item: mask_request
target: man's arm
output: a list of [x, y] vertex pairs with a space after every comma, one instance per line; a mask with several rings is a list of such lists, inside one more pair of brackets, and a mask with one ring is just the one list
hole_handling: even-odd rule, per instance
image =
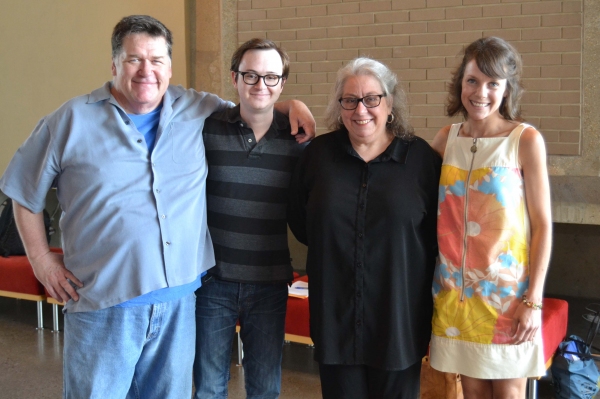
[[79, 287], [83, 287], [83, 283], [76, 278], [73, 273], [65, 268], [62, 255], [51, 252], [46, 239], [43, 217], [43, 212], [35, 214], [13, 200], [13, 208], [15, 217], [15, 221], [25, 248], [27, 255], [36, 277], [45, 287], [50, 295], [56, 299], [66, 302], [71, 298], [76, 301], [80, 298], [70, 281]]
[[[296, 135], [296, 139], [298, 143], [308, 142], [314, 138], [316, 133], [316, 123], [312, 114], [306, 105], [302, 102], [298, 100], [287, 100], [285, 101], [277, 102], [274, 107], [277, 111], [289, 116], [292, 135]], [[299, 133], [299, 128], [303, 129], [304, 133]]]

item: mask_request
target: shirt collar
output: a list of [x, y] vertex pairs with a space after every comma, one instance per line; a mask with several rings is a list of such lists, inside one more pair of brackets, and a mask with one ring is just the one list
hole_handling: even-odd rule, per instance
[[89, 94], [87, 103], [89, 104], [98, 102], [110, 99], [111, 97], [110, 89], [111, 87], [111, 83], [112, 82], [108, 81], [101, 87], [93, 91]]
[[410, 141], [405, 140], [397, 137], [394, 137], [393, 141], [390, 144], [386, 150], [383, 155], [387, 155], [391, 159], [400, 164], [405, 164], [406, 162], [410, 146]]
[[[238, 103], [235, 107], [229, 108], [217, 116], [215, 115], [216, 118], [233, 124], [243, 124], [244, 127], [248, 127], [246, 123], [242, 118], [240, 112], [240, 106]], [[288, 131], [290, 125], [288, 116], [279, 112], [275, 110], [274, 111], [273, 119], [271, 127], [274, 128], [278, 135], [281, 134], [281, 131]]]
[[[370, 162], [386, 162], [392, 160], [400, 164], [405, 164], [410, 146], [410, 141], [394, 137], [392, 141], [384, 152]], [[353, 148], [348, 135], [348, 132], [344, 127], [335, 133], [337, 133], [342, 143], [343, 153], [351, 156], [360, 157]]]
[[[93, 91], [89, 94], [87, 103], [90, 104], [102, 101], [108, 100], [112, 103], [120, 108], [122, 108], [114, 98], [111, 93], [112, 82], [108, 81], [101, 87]], [[182, 96], [185, 90], [182, 86], [175, 86], [169, 85], [169, 86], [163, 97], [162, 104], [170, 104], [177, 99]]]

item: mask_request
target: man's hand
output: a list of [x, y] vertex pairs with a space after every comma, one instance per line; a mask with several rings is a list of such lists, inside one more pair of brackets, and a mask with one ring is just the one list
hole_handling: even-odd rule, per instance
[[84, 285], [72, 272], [65, 268], [63, 260], [63, 255], [49, 251], [43, 255], [34, 259], [30, 258], [30, 262], [36, 277], [44, 286], [52, 297], [65, 303], [70, 299], [77, 301], [79, 297], [76, 290], [72, 284], [80, 288]]
[[[316, 133], [316, 123], [312, 114], [308, 108], [303, 102], [296, 100], [290, 100], [291, 102], [289, 116], [292, 135], [296, 135], [296, 139], [298, 143], [308, 142], [314, 138]], [[300, 127], [304, 132], [298, 132]]]
[[291, 129], [291, 134], [296, 136], [296, 139], [298, 143], [308, 142], [314, 138], [316, 133], [316, 123], [312, 114], [306, 105], [302, 102], [298, 100], [287, 100], [275, 104], [275, 107], [278, 111], [288, 115]]
[[42, 212], [36, 213], [35, 214], [25, 207], [13, 200], [13, 208], [16, 223], [29, 260], [37, 279], [44, 285], [48, 292], [52, 297], [66, 303], [70, 298], [76, 301], [80, 298], [72, 284], [80, 288], [83, 287], [83, 283], [75, 277], [73, 273], [65, 268], [62, 254], [58, 254], [50, 251], [46, 237]]

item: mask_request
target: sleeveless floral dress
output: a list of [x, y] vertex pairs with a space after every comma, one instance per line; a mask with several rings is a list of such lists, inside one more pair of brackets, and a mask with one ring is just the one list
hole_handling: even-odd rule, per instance
[[473, 378], [496, 379], [534, 377], [544, 375], [545, 371], [540, 330], [533, 341], [517, 345], [508, 344], [513, 315], [529, 285], [529, 251], [530, 233], [523, 178], [518, 161], [518, 149], [521, 132], [530, 125], [520, 124], [506, 137], [480, 138], [457, 137], [461, 124], [456, 124], [451, 127], [445, 151], [440, 182], [438, 217], [438, 236], [440, 263], [436, 268], [433, 285], [434, 304], [433, 327], [431, 346], [431, 366], [441, 371], [459, 373]]

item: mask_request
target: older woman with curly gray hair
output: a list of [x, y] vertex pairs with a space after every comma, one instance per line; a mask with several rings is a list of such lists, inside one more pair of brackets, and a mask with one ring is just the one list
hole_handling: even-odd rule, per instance
[[315, 344], [315, 358], [319, 362], [323, 397], [339, 399], [366, 398], [414, 398], [418, 396], [421, 359], [427, 350], [431, 328], [432, 301], [430, 289], [437, 252], [436, 231], [437, 195], [441, 160], [425, 141], [415, 136], [408, 120], [406, 99], [395, 74], [381, 62], [367, 58], [357, 58], [340, 69], [325, 117], [332, 132], [317, 137], [306, 149], [301, 157], [292, 180], [288, 223], [297, 238], [308, 246], [307, 267], [310, 291], [309, 297], [311, 336]]
[[409, 139], [413, 134], [414, 130], [408, 122], [408, 110], [406, 96], [399, 83], [396, 74], [383, 64], [375, 60], [369, 58], [361, 57], [350, 62], [338, 71], [337, 75], [337, 79], [333, 89], [333, 96], [327, 107], [325, 115], [325, 122], [330, 129], [336, 130], [342, 128], [341, 117], [344, 108], [340, 107], [339, 100], [342, 96], [345, 84], [348, 79], [358, 76], [370, 76], [377, 80], [381, 86], [386, 98], [391, 103], [391, 110], [388, 122], [386, 126], [386, 131], [394, 136]]

